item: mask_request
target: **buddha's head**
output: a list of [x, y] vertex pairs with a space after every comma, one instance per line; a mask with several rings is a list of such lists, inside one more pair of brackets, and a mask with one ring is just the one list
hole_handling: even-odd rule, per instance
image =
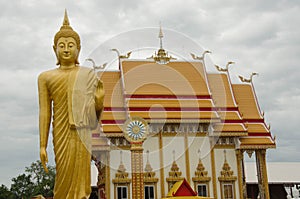
[[55, 34], [54, 41], [53, 49], [54, 49], [57, 59], [57, 65], [60, 65], [61, 63], [61, 58], [63, 58], [59, 55], [60, 51], [59, 49], [62, 47], [61, 43], [68, 42], [73, 42], [72, 47], [77, 48], [74, 50], [73, 48], [73, 52], [75, 57], [75, 64], [79, 64], [78, 59], [79, 54], [81, 46], [80, 43], [80, 38], [77, 32], [74, 31], [70, 25], [69, 22], [66, 10], [65, 13], [63, 22], [63, 24], [58, 32]]

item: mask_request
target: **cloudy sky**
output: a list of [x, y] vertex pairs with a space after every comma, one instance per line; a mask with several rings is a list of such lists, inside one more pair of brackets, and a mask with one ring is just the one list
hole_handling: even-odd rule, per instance
[[[300, 161], [300, 134], [298, 130], [300, 110], [300, 66], [300, 2], [296, 0], [253, 0], [249, 1], [235, 0], [218, 1], [214, 0], [185, 0], [161, 1], [157, 0], [147, 1], [140, 0], [122, 1], [111, 0], [107, 1], [94, 0], [78, 1], [71, 1], [51, 0], [47, 1], [33, 0], [17, 0], [8, 2], [1, 0], [0, 4], [1, 8], [0, 17], [0, 34], [1, 38], [0, 53], [1, 60], [0, 87], [1, 91], [0, 98], [0, 184], [11, 185], [11, 179], [22, 173], [25, 167], [39, 158], [38, 110], [37, 93], [37, 76], [41, 72], [55, 67], [56, 60], [52, 48], [54, 35], [60, 27], [62, 22], [64, 9], [67, 8], [72, 27], [82, 36], [82, 46], [80, 62], [86, 64], [85, 59], [95, 52], [100, 45], [102, 49], [109, 43], [111, 46], [112, 41], [121, 41], [125, 37], [140, 30], [151, 30], [158, 27], [160, 20], [166, 30], [170, 30], [184, 36], [204, 49], [209, 49], [214, 53], [209, 56], [213, 63], [223, 66], [229, 61], [237, 62], [230, 70], [233, 82], [237, 82], [237, 75], [249, 76], [251, 72], [258, 72], [259, 76], [254, 78], [254, 84], [261, 108], [265, 113], [266, 121], [271, 124], [271, 130], [277, 141], [277, 150], [268, 150], [267, 157], [268, 161], [277, 162]], [[146, 39], [140, 38], [135, 46], [144, 47], [150, 47], [142, 41], [150, 40], [148, 35]], [[155, 33], [153, 46], [158, 46], [157, 33]], [[50, 164], [54, 162], [50, 143]], [[179, 42], [183, 50], [187, 44]], [[126, 46], [118, 46], [126, 50]], [[165, 35], [166, 43], [169, 38]], [[215, 68], [209, 68], [210, 72]]]

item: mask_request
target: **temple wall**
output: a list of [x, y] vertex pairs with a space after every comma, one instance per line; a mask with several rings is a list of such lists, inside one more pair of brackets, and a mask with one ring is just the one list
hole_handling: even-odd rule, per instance
[[[129, 178], [131, 178], [131, 157], [130, 150], [123, 150], [119, 149], [121, 150], [114, 150], [110, 151], [110, 178], [111, 176], [110, 185], [111, 189], [110, 190], [111, 199], [113, 199], [115, 194], [114, 193], [114, 184], [112, 183], [112, 179], [114, 179], [120, 164], [121, 157], [120, 155], [120, 151], [122, 151], [122, 160], [127, 172], [129, 173], [128, 179]], [[129, 188], [130, 192], [130, 198], [132, 197], [131, 194], [131, 184]]]
[[164, 161], [164, 168], [165, 180], [164, 178], [165, 186], [165, 194], [167, 194], [169, 190], [168, 189], [168, 184], [165, 179], [169, 177], [169, 173], [171, 170], [172, 165], [173, 161], [173, 150], [175, 150], [175, 160], [182, 174], [181, 176], [186, 178], [185, 156], [184, 149], [184, 137], [180, 136], [176, 136], [174, 137], [163, 137], [163, 154], [164, 158], [163, 163]]
[[158, 137], [148, 137], [145, 141], [143, 145], [144, 151], [144, 156], [143, 163], [144, 163], [143, 167], [145, 168], [147, 161], [147, 150], [149, 150], [149, 161], [153, 170], [154, 173], [155, 171], [155, 177], [159, 179], [159, 180], [157, 183], [157, 193], [160, 199], [161, 188], [160, 187], [160, 165], [159, 148], [159, 144]]
[[[220, 171], [222, 171], [222, 169], [224, 162], [224, 149], [215, 149], [215, 159], [216, 177], [218, 198], [221, 198], [221, 187], [218, 178], [220, 175]], [[226, 149], [226, 155], [227, 161], [233, 172], [234, 172], [233, 175], [236, 176], [238, 175], [237, 164], [235, 149]], [[236, 180], [234, 185], [235, 187], [235, 192], [236, 198], [239, 198], [239, 193], [238, 180]]]
[[[173, 161], [174, 155], [173, 151], [175, 151], [175, 161], [182, 173], [181, 177], [185, 178], [189, 181], [192, 188], [195, 188], [192, 178], [195, 177], [195, 173], [200, 157], [203, 165], [208, 173], [208, 176], [212, 178], [209, 183], [209, 196], [214, 197], [214, 191], [211, 160], [211, 149], [208, 137], [196, 136], [188, 136], [187, 144], [189, 155], [189, 161], [186, 165], [185, 137], [181, 136], [173, 136], [175, 137], [167, 136], [162, 138], [163, 150], [163, 163], [164, 179], [160, 179], [161, 175], [160, 171], [161, 167], [160, 159], [159, 140], [158, 136], [148, 137], [143, 144], [144, 151], [143, 158], [143, 168], [144, 170], [148, 159], [155, 175], [159, 180], [157, 184], [157, 194], [158, 198], [161, 198], [161, 182], [163, 180], [165, 196], [168, 192], [168, 184], [166, 180], [169, 176]], [[114, 185], [112, 182], [119, 167], [121, 158], [120, 151], [122, 149], [110, 150], [110, 176], [111, 180], [110, 187], [110, 194], [112, 199], [114, 198]], [[224, 163], [224, 149], [216, 148], [214, 150], [215, 165], [216, 179], [217, 197], [221, 199], [221, 186], [218, 179]], [[235, 149], [231, 148], [226, 148], [226, 157], [230, 167], [234, 173], [234, 177], [238, 175], [237, 164]], [[122, 161], [129, 175], [128, 177], [132, 179], [131, 170], [131, 154], [130, 150], [122, 150]], [[234, 184], [235, 188], [235, 194], [236, 198], [239, 198], [239, 192], [238, 181], [236, 180]], [[188, 180], [187, 171], [187, 167], [189, 167], [190, 173], [190, 177]], [[132, 184], [131, 182], [129, 189], [131, 198]], [[149, 155], [147, 155], [147, 150], [149, 150]], [[200, 148], [200, 154], [198, 153]]]
[[[190, 173], [191, 177], [190, 182], [191, 187], [194, 189], [194, 183], [192, 180], [193, 177], [195, 177], [195, 173], [199, 160], [200, 155], [198, 152], [199, 148], [201, 151], [201, 160], [205, 169], [208, 173], [208, 177], [212, 177], [211, 163], [210, 152], [210, 145], [208, 137], [189, 137], [188, 139], [189, 147]], [[212, 178], [209, 184], [209, 196], [213, 196], [213, 191]]]

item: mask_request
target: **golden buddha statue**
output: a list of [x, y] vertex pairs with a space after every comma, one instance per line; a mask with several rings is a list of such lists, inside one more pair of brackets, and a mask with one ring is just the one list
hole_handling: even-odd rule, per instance
[[99, 118], [103, 108], [104, 91], [102, 82], [97, 77], [93, 69], [78, 66], [78, 56], [81, 48], [79, 35], [70, 26], [66, 10], [62, 27], [55, 35], [53, 48], [57, 58], [57, 64], [60, 67], [41, 73], [38, 78], [39, 100], [40, 111], [39, 116], [40, 146], [40, 158], [43, 166], [46, 172], [48, 159], [46, 150], [47, 146], [51, 119], [52, 117], [53, 135], [53, 140], [56, 168], [56, 174], [54, 192], [54, 199], [83, 199], [88, 198], [91, 192], [91, 181], [90, 177], [91, 161], [91, 131], [97, 127]]

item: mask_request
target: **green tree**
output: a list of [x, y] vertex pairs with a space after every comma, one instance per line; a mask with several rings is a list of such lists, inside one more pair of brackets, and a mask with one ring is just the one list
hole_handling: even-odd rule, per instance
[[41, 161], [35, 161], [37, 162], [33, 162], [30, 167], [26, 167], [25, 172], [31, 175], [31, 180], [34, 184], [33, 190], [33, 194], [36, 195], [41, 194], [46, 197], [50, 197], [53, 196], [53, 192], [55, 177], [55, 168], [51, 166], [48, 166], [48, 173], [45, 172], [41, 163]]
[[[48, 173], [45, 172], [42, 165], [40, 161], [37, 161], [32, 163], [30, 167], [26, 167], [25, 169], [25, 173], [20, 175], [15, 178], [12, 179], [12, 182], [10, 192], [15, 196], [12, 198], [21, 199], [30, 198], [37, 195], [41, 194], [45, 197], [51, 197], [53, 196], [53, 192], [55, 176], [55, 168], [52, 166], [48, 166]], [[2, 198], [1, 196], [0, 199]]]
[[30, 175], [22, 174], [12, 179], [13, 183], [11, 184], [11, 188], [10, 190], [14, 195], [17, 198], [30, 198], [30, 196], [32, 196], [34, 184], [31, 181], [31, 177]]
[[15, 199], [14, 195], [13, 194], [6, 186], [2, 184], [0, 187], [0, 199]]

